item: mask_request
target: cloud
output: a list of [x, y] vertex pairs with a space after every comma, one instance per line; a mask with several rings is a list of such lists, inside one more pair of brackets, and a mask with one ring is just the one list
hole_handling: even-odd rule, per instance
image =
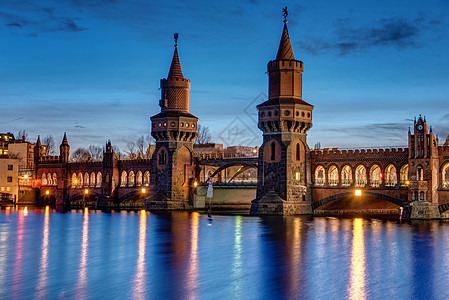
[[[69, 14], [65, 13], [64, 10], [58, 10], [48, 6], [52, 3], [46, 3], [45, 8], [31, 3], [13, 3], [0, 8], [0, 22], [4, 22], [8, 28], [21, 30], [21, 32], [29, 36], [35, 37], [42, 33], [59, 32], [80, 32], [88, 29], [78, 24], [76, 18]], [[57, 14], [54, 11], [62, 11]]]
[[305, 42], [301, 42], [301, 47], [310, 53], [316, 55], [326, 52], [337, 52], [338, 55], [342, 56], [357, 52], [363, 52], [378, 47], [388, 47], [395, 48], [399, 50], [422, 47], [424, 43], [423, 38], [423, 33], [432, 29], [432, 34], [434, 34], [435, 29], [443, 23], [438, 19], [429, 20], [422, 17], [412, 19], [400, 18], [384, 18], [376, 21], [375, 25], [369, 26], [353, 26], [351, 19], [340, 19], [336, 21], [334, 34], [330, 39], [318, 38], [312, 39]]

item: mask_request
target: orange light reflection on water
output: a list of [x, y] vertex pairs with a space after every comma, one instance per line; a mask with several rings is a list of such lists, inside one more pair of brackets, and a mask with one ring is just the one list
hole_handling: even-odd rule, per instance
[[42, 244], [41, 249], [41, 255], [40, 262], [39, 275], [37, 287], [37, 299], [41, 299], [45, 298], [45, 290], [47, 285], [48, 277], [48, 257], [49, 235], [49, 206], [46, 206], [45, 209]]
[[197, 299], [196, 291], [198, 286], [197, 279], [198, 281], [198, 241], [199, 219], [199, 213], [193, 211], [192, 216], [190, 235], [190, 252], [188, 276], [187, 285], [188, 291], [187, 295], [187, 299]]
[[87, 263], [88, 251], [89, 217], [89, 212], [87, 206], [84, 210], [84, 216], [82, 232], [81, 254], [80, 261], [79, 272], [76, 297], [78, 299], [82, 298], [86, 298], [87, 288], [86, 290], [87, 282]]
[[353, 225], [353, 236], [352, 249], [351, 266], [350, 279], [349, 298], [355, 300], [366, 299], [366, 289], [365, 274], [366, 270], [365, 259], [364, 231], [363, 219], [355, 218]]
[[138, 256], [136, 266], [136, 272], [134, 280], [133, 289], [133, 299], [145, 299], [145, 279], [146, 275], [145, 268], [146, 239], [147, 216], [147, 212], [145, 210], [141, 210], [140, 213], [139, 229], [138, 252]]

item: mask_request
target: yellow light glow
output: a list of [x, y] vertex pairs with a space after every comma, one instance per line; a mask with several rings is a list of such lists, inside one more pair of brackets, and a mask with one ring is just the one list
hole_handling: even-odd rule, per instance
[[196, 188], [198, 186], [198, 182], [196, 181], [194, 181], [194, 187]]
[[409, 185], [409, 181], [406, 181], [406, 185]]
[[295, 175], [295, 177], [296, 181], [300, 181], [300, 172], [296, 172]]
[[26, 175], [25, 173], [24, 178], [27, 179], [28, 177], [27, 173]]
[[74, 182], [76, 185], [78, 182], [78, 180], [75, 179]]
[[143, 194], [146, 193], [146, 188], [142, 188], [141, 191]]
[[48, 195], [49, 195], [50, 191], [48, 190], [46, 190], [45, 194]]
[[87, 195], [89, 192], [88, 188], [87, 190], [86, 188], [84, 191], [84, 195], [85, 193]]
[[359, 196], [358, 197], [362, 195], [362, 191], [358, 189], [356, 190], [355, 191], [355, 196]]

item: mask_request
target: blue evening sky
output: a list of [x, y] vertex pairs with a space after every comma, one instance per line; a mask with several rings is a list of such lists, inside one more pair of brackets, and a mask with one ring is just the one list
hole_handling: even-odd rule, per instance
[[58, 146], [65, 130], [72, 149], [83, 146], [104, 144], [107, 139], [120, 146], [150, 132], [149, 117], [159, 112], [159, 80], [167, 76], [173, 52], [173, 32], [180, 32], [179, 51], [184, 77], [191, 79], [190, 112], [200, 118], [200, 123], [211, 128], [214, 142], [230, 145], [260, 145], [262, 134], [257, 127], [256, 105], [263, 101], [267, 92], [266, 64], [275, 58], [282, 31], [282, 6], [289, 5], [289, 31], [296, 59], [304, 61], [303, 88], [304, 100], [315, 106], [313, 117], [314, 126], [309, 132], [309, 147], [320, 141], [322, 147], [395, 146], [406, 145], [408, 128], [419, 114], [424, 115], [442, 143], [449, 133], [449, 2], [445, 0], [411, 1], [399, 0], [362, 1], [358, 0], [274, 1], [251, 0], [223, 1], [75, 0], [42, 0], [36, 1], [0, 0], [0, 94], [2, 114], [0, 132], [27, 130], [33, 142], [37, 136], [53, 135]]

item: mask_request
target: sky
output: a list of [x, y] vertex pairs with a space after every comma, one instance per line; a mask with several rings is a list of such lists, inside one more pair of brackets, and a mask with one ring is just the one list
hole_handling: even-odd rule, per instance
[[257, 127], [256, 105], [266, 100], [268, 78], [266, 74], [267, 62], [275, 58], [283, 28], [282, 7], [289, 6], [288, 27], [295, 58], [304, 62], [303, 85], [303, 99], [314, 106], [312, 128], [308, 133], [308, 145], [313, 148], [318, 141], [322, 147], [386, 147], [407, 145], [407, 134], [414, 118], [422, 114], [443, 143], [449, 133], [449, 0], [410, 1], [394, 0], [362, 1], [358, 0], [272, 1], [253, 0], [211, 1], [87, 0], [0, 0], [0, 97], [1, 105], [0, 132], [26, 130], [32, 142], [39, 136], [53, 135], [58, 146], [65, 131], [72, 150], [90, 145], [102, 145], [109, 139], [122, 149], [127, 143], [150, 133], [149, 117], [158, 113], [160, 79], [167, 76], [173, 52], [173, 33], [179, 32], [178, 49], [184, 76], [191, 80], [190, 112], [199, 118], [199, 123], [211, 129], [213, 142], [229, 145], [258, 146], [262, 141], [262, 133]]

